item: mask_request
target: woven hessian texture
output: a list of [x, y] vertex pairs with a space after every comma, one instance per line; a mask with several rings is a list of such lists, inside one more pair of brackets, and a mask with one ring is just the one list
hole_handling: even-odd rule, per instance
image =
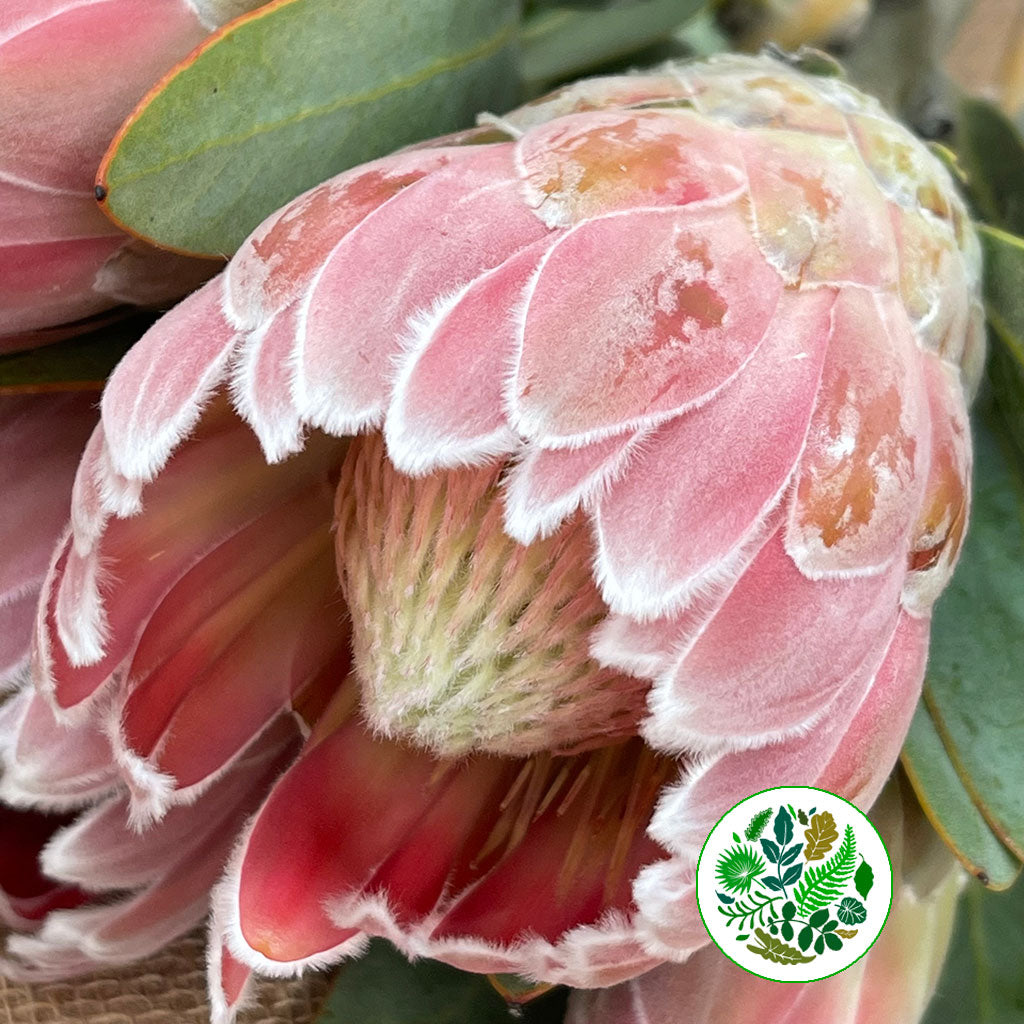
[[[105, 974], [57, 983], [24, 986], [0, 979], [0, 1024], [172, 1024], [209, 1024], [209, 1010], [205, 987], [205, 936], [197, 931], [144, 962]], [[240, 1024], [311, 1024], [326, 994], [328, 984], [326, 975], [311, 974], [301, 979], [282, 981], [262, 981], [254, 1006], [240, 1017]]]

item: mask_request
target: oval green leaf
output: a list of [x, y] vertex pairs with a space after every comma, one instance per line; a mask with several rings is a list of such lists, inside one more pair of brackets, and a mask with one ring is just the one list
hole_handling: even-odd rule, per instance
[[957, 572], [935, 610], [932, 627], [932, 643], [924, 694], [924, 701], [944, 746], [966, 789], [997, 835], [1019, 857], [1024, 857], [1024, 702], [1021, 698], [1021, 667], [1024, 663], [1024, 481], [1006, 457], [1008, 438], [997, 435], [989, 422], [980, 416], [974, 430], [975, 465], [974, 494], [970, 529]]
[[1024, 234], [1024, 140], [1011, 120], [989, 101], [973, 97], [965, 97], [961, 102], [955, 144], [959, 160], [967, 176], [970, 193], [979, 211], [987, 221], [1018, 234]]
[[160, 246], [197, 255], [229, 255], [261, 220], [300, 192], [343, 170], [419, 140], [471, 124], [478, 110], [504, 110], [518, 100], [517, 5], [506, 0], [434, 0], [430, 3], [410, 3], [406, 0], [277, 0], [228, 24], [163, 80], [132, 114], [106, 155], [97, 183], [110, 217], [133, 233]]
[[902, 762], [920, 803], [931, 824], [967, 870], [986, 886], [1001, 891], [1011, 885], [1020, 873], [1021, 864], [1000, 841], [972, 799], [951, 760], [926, 706], [922, 703], [917, 709], [902, 752]]

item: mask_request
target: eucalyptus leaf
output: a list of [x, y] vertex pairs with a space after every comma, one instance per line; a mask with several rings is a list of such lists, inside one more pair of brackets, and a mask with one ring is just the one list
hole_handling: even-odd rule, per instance
[[643, 0], [637, 3], [623, 4], [599, 10], [580, 10], [567, 6], [543, 10], [525, 21], [523, 32], [522, 70], [527, 87], [532, 94], [558, 82], [579, 76], [606, 63], [627, 58], [632, 54], [671, 36], [675, 30], [703, 7], [705, 0]]
[[1018, 362], [1024, 367], [1024, 239], [1008, 232], [983, 224], [977, 226], [985, 257], [984, 290], [987, 316], [998, 337], [998, 341], [1007, 347]]
[[959, 160], [966, 173], [971, 195], [983, 217], [991, 223], [1018, 234], [1024, 234], [1024, 141], [1013, 122], [993, 103], [976, 97], [965, 97], [961, 102], [955, 144]]
[[423, 960], [411, 963], [388, 943], [376, 939], [364, 956], [342, 966], [316, 1024], [477, 1024], [558, 1024], [564, 1013], [565, 992], [543, 997], [523, 1008], [511, 1009], [483, 975], [466, 973], [435, 961]]
[[996, 834], [1019, 857], [1024, 856], [1024, 747], [1020, 739], [1024, 725], [1024, 703], [1021, 699], [1020, 671], [1024, 661], [1024, 531], [1021, 480], [1013, 475], [999, 440], [985, 418], [979, 417], [974, 430], [975, 474], [971, 524], [958, 570], [935, 609], [932, 628], [932, 643], [924, 692], [924, 702], [951, 760], [971, 797]]
[[1024, 933], [1020, 923], [1024, 918], [1024, 885], [1018, 885], [1006, 893], [988, 893], [981, 885], [971, 882], [961, 900], [951, 948], [924, 1024], [1022, 1024], [1024, 1018]]
[[230, 254], [261, 220], [297, 194], [338, 172], [426, 137], [467, 126], [481, 109], [505, 110], [518, 100], [517, 52], [518, 6], [508, 0], [433, 0], [429, 3], [409, 3], [405, 0], [278, 0], [227, 25], [213, 40], [179, 66], [134, 113], [112, 145], [101, 168], [98, 185], [109, 215], [135, 234], [166, 247], [195, 254]]
[[1022, 865], [997, 837], [972, 799], [952, 762], [926, 707], [922, 704], [917, 707], [902, 753], [902, 762], [920, 803], [932, 825], [966, 868], [985, 885], [995, 889], [1005, 889], [1018, 877]]

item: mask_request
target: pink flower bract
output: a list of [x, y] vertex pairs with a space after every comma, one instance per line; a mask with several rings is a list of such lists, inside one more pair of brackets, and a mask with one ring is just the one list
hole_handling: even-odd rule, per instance
[[0, 352], [32, 347], [88, 327], [97, 315], [121, 303], [160, 307], [193, 289], [216, 269], [217, 264], [155, 249], [126, 235], [100, 211], [92, 190], [101, 157], [128, 113], [163, 74], [204, 40], [216, 25], [257, 2], [250, 0], [5, 0], [0, 17], [0, 170]]
[[[359, 953], [371, 934], [474, 971], [513, 972], [579, 986], [609, 986], [707, 942], [693, 899], [693, 865], [710, 826], [734, 802], [768, 785], [815, 784], [870, 806], [895, 761], [922, 683], [931, 606], [953, 569], [967, 520], [970, 447], [965, 405], [983, 361], [978, 244], [945, 170], [908, 133], [841, 80], [809, 77], [774, 59], [727, 57], [642, 75], [583, 82], [475, 129], [354, 169], [302, 195], [256, 230], [223, 273], [157, 323], [114, 373], [76, 483], [71, 538], [56, 552], [37, 621], [34, 691], [20, 692], [15, 750], [51, 741], [52, 720], [70, 725], [62, 773], [25, 781], [24, 799], [67, 808], [69, 789], [96, 805], [43, 855], [50, 874], [101, 891], [104, 868], [90, 843], [110, 844], [126, 813], [156, 849], [171, 834], [222, 855], [203, 810], [260, 743], [287, 757], [290, 727], [304, 747], [240, 835], [213, 903], [211, 989], [218, 1018], [231, 1016], [252, 969], [283, 975]], [[35, 937], [12, 946], [24, 969], [58, 970], [71, 949], [110, 958], [131, 952], [100, 937], [108, 906], [53, 913]], [[135, 926], [149, 944], [168, 930], [156, 905]], [[98, 756], [106, 774], [86, 795], [82, 764]], [[16, 800], [25, 771], [8, 756], [6, 792]]]

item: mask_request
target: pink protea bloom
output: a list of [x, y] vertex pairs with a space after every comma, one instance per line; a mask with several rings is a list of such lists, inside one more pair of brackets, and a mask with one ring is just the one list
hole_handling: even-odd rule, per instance
[[894, 873], [892, 907], [881, 936], [860, 961], [833, 977], [810, 984], [781, 984], [758, 978], [741, 969], [713, 946], [697, 953], [684, 965], [666, 964], [638, 978], [609, 989], [574, 992], [565, 1024], [749, 1024], [754, 1020], [780, 1024], [918, 1024], [936, 988], [949, 944], [964, 873], [911, 798], [902, 800], [895, 780], [887, 786], [871, 814], [887, 845]]
[[[945, 171], [905, 130], [841, 80], [812, 78], [769, 58], [733, 58], [578, 84], [479, 128], [354, 169], [304, 194], [257, 229], [225, 270], [154, 326], [114, 373], [75, 485], [71, 536], [55, 553], [35, 632], [35, 687], [14, 697], [4, 784], [8, 798], [62, 807], [99, 801], [44, 851], [46, 870], [90, 890], [110, 883], [103, 856], [132, 825], [173, 857], [202, 830], [207, 874], [220, 850], [202, 807], [261, 743], [283, 758], [296, 731], [304, 747], [240, 834], [213, 903], [210, 994], [221, 1021], [242, 1001], [251, 970], [284, 975], [360, 953], [370, 935], [474, 971], [512, 972], [583, 987], [613, 985], [706, 944], [692, 892], [695, 860], [708, 830], [728, 806], [766, 785], [815, 784], [870, 806], [895, 761], [922, 683], [931, 606], [951, 573], [967, 521], [970, 448], [965, 405], [983, 361], [978, 245]], [[36, 936], [11, 942], [22, 969], [58, 973], [67, 962], [132, 956], [130, 927], [108, 939], [106, 906], [54, 912]], [[167, 934], [158, 909], [167, 881], [134, 925], [144, 945]]]
[[0, 11], [0, 215], [0, 351], [9, 351], [56, 339], [64, 332], [49, 329], [89, 318], [121, 303], [159, 307], [193, 289], [216, 269], [218, 264], [158, 250], [129, 237], [101, 213], [93, 194], [93, 181], [102, 157], [122, 121], [158, 79], [229, 17], [258, 4], [255, 0], [3, 0]]

